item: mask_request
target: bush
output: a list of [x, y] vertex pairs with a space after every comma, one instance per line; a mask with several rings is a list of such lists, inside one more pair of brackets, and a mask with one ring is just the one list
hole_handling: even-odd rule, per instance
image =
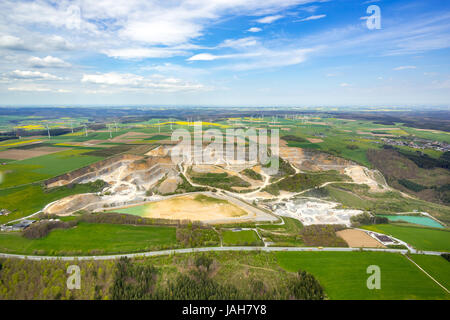
[[405, 179], [398, 179], [399, 184], [400, 184], [408, 189], [413, 191], [415, 192], [419, 192], [423, 190], [428, 189], [428, 187], [421, 185], [409, 180]]
[[25, 238], [32, 239], [39, 239], [44, 237], [48, 235], [52, 230], [59, 229], [67, 229], [71, 228], [76, 225], [77, 225], [77, 221], [73, 220], [68, 222], [58, 221], [44, 221], [33, 224], [27, 228], [23, 230], [22, 234]]
[[373, 216], [366, 212], [363, 213], [352, 217], [350, 219], [352, 226], [357, 227], [361, 225], [383, 224], [385, 224], [389, 223], [389, 222], [388, 218], [379, 216]]
[[258, 173], [251, 169], [246, 169], [242, 171], [242, 175], [243, 174], [248, 177], [254, 180], [257, 180], [262, 181], [263, 179], [262, 175]]
[[315, 279], [313, 275], [309, 274], [308, 272], [299, 270], [296, 278], [295, 278], [289, 282], [289, 289], [293, 299], [306, 300], [322, 300], [326, 297], [323, 289], [319, 282]]
[[336, 235], [336, 232], [347, 228], [343, 225], [311, 225], [309, 226], [305, 226], [300, 233], [304, 242], [306, 246], [346, 247], [348, 247], [346, 241]]

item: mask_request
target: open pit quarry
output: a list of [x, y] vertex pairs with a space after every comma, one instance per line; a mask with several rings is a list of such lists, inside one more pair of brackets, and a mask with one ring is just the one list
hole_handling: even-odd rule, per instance
[[67, 197], [57, 201], [47, 206], [44, 210], [45, 213], [64, 215], [69, 215], [79, 210], [94, 211], [100, 211], [106, 208], [116, 207], [120, 207], [153, 199], [158, 196], [152, 196], [147, 192], [152, 189], [157, 193], [164, 194], [174, 192], [181, 181], [175, 164], [172, 163], [170, 157], [165, 156], [161, 157], [148, 157], [140, 156], [124, 155], [113, 159], [109, 159], [53, 179], [46, 185], [50, 187], [66, 185], [73, 183], [86, 183], [93, 182], [97, 180], [102, 180], [108, 184], [100, 193], [94, 194], [84, 194]]
[[293, 198], [286, 201], [279, 203], [273, 205], [273, 210], [275, 214], [288, 217], [294, 218], [300, 221], [305, 225], [322, 224], [336, 224], [350, 226], [351, 224], [350, 218], [364, 212], [360, 210], [344, 209], [339, 209], [339, 203], [310, 198]]
[[[230, 220], [255, 221], [277, 221], [276, 215], [291, 217], [300, 220], [304, 225], [317, 224], [343, 224], [349, 226], [351, 217], [363, 212], [359, 210], [339, 209], [339, 203], [313, 198], [305, 198], [299, 193], [281, 191], [278, 197], [262, 191], [270, 182], [270, 177], [261, 167], [243, 163], [200, 164], [182, 161], [177, 163], [172, 161], [171, 154], [173, 146], [162, 145], [142, 155], [125, 154], [104, 160], [84, 168], [48, 180], [46, 184], [48, 188], [78, 183], [87, 183], [102, 179], [107, 185], [101, 192], [94, 194], [80, 194], [67, 197], [48, 204], [42, 211], [46, 213], [60, 215], [70, 215], [81, 210], [92, 212], [108, 211], [153, 203], [151, 217], [165, 217], [169, 219], [188, 219], [210, 223], [224, 223]], [[181, 196], [174, 193], [182, 182], [181, 171], [189, 182], [196, 187], [206, 187], [193, 182], [187, 173], [188, 169], [196, 174], [215, 173], [226, 173], [230, 176], [236, 176], [249, 183], [249, 187], [243, 188], [233, 187], [232, 191], [218, 190], [217, 197], [228, 201], [245, 212], [239, 220], [231, 216], [211, 214], [208, 210], [214, 210], [213, 207], [203, 208], [192, 206], [183, 211], [183, 201], [170, 201], [172, 215], [163, 207], [164, 201]], [[280, 147], [280, 155], [296, 169], [296, 173], [306, 171], [315, 171], [336, 170], [348, 176], [353, 180], [347, 183], [364, 184], [369, 186], [371, 192], [381, 192], [389, 189], [383, 176], [377, 171], [368, 169], [347, 160], [319, 152], [311, 152], [298, 148]], [[243, 174], [242, 170], [252, 168], [262, 176], [263, 180], [254, 180]], [[274, 215], [249, 204], [255, 201], [263, 205], [259, 207], [271, 210]], [[238, 192], [245, 188], [250, 192]], [[331, 180], [323, 185], [335, 183]]]

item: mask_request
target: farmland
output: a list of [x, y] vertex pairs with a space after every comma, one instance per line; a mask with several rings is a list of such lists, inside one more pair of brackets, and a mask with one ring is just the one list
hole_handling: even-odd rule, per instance
[[222, 233], [223, 242], [225, 246], [245, 246], [249, 245], [253, 246], [257, 245], [261, 245], [261, 241], [256, 232], [252, 230], [235, 231], [224, 230]]
[[450, 241], [450, 232], [446, 230], [428, 228], [412, 226], [396, 225], [390, 224], [388, 225], [378, 225], [364, 226], [365, 229], [390, 235], [400, 239], [408, 243], [419, 250], [449, 251], [450, 251], [449, 245]]
[[[402, 300], [409, 299], [448, 299], [449, 297], [443, 290], [404, 257], [398, 254], [386, 253], [358, 252], [345, 253], [341, 252], [303, 252], [299, 253], [285, 252], [276, 253], [279, 264], [288, 271], [302, 269], [314, 274], [324, 287], [330, 299], [398, 299]], [[367, 275], [366, 268], [371, 265], [378, 265], [381, 270], [381, 290], [369, 290], [366, 285]], [[443, 258], [437, 257], [445, 262]]]
[[37, 157], [8, 164], [2, 167], [5, 173], [4, 181], [0, 186], [1, 189], [41, 181], [88, 165], [102, 159], [101, 157], [83, 155], [86, 153], [93, 150], [91, 149], [86, 149], [84, 150], [69, 150], [42, 156]]
[[[419, 250], [448, 251], [450, 210], [445, 203], [448, 170], [445, 166], [446, 155], [435, 147], [423, 148], [420, 154], [408, 145], [387, 149], [385, 139], [417, 143], [423, 138], [447, 142], [447, 133], [412, 129], [400, 123], [382, 124], [362, 119], [353, 121], [320, 114], [273, 120], [273, 117], [221, 117], [202, 122], [204, 127], [222, 130], [233, 128], [280, 128], [282, 158], [278, 173], [267, 174], [270, 164], [252, 166], [224, 163], [205, 165], [186, 162], [179, 166], [172, 163], [170, 136], [174, 130], [182, 128], [194, 133], [193, 121], [177, 118], [126, 119], [99, 123], [83, 118], [73, 134], [66, 122], [54, 122], [50, 129], [55, 135], [47, 139], [45, 121], [35, 127], [32, 121], [19, 122], [16, 128], [26, 136], [0, 141], [1, 170], [3, 179], [0, 185], [0, 208], [8, 213], [0, 216], [0, 224], [36, 213], [51, 202], [56, 209], [30, 218], [38, 221], [23, 232], [0, 232], [0, 253], [10, 253], [57, 256], [87, 256], [154, 251], [171, 248], [250, 246], [283, 247], [383, 247], [380, 243], [362, 232], [351, 228], [350, 215], [359, 210], [375, 215], [392, 215], [406, 213], [419, 216], [423, 211], [442, 221], [442, 230], [398, 223], [364, 225], [367, 221], [356, 226], [396, 237]], [[276, 253], [206, 252], [200, 264], [211, 259], [213, 268], [208, 281], [221, 288], [230, 279], [233, 289], [226, 289], [221, 297], [238, 293], [247, 298], [285, 298], [289, 284], [300, 270], [307, 271], [320, 282], [327, 299], [449, 299], [448, 295], [412, 263], [400, 254], [380, 252], [280, 252]], [[177, 258], [167, 257], [140, 259], [159, 270], [158, 297], [165, 297], [167, 285], [183, 285], [184, 270], [196, 271], [198, 254], [186, 254]], [[412, 259], [441, 283], [448, 287], [448, 263], [440, 256], [411, 255]], [[111, 263], [100, 282], [102, 287], [80, 294], [108, 298], [120, 296], [117, 292], [111, 297], [115, 263]], [[368, 290], [365, 284], [367, 265], [379, 265], [382, 271], [382, 290]], [[37, 295], [53, 298], [66, 296], [55, 289], [55, 293], [41, 290]], [[311, 217], [326, 204], [327, 208], [311, 225]], [[45, 225], [54, 223], [49, 218], [58, 220], [54, 229], [45, 230]], [[333, 215], [346, 217], [342, 220], [328, 220]], [[251, 138], [244, 138], [241, 142], [248, 148]], [[44, 182], [55, 177], [49, 189]]]
[[151, 250], [156, 250], [177, 247], [176, 234], [176, 229], [172, 227], [136, 226], [128, 225], [102, 224], [79, 223], [76, 228], [61, 230], [54, 230], [46, 237], [41, 239], [31, 240], [27, 239], [16, 233], [0, 233], [0, 250], [4, 252], [30, 254], [53, 255], [97, 255], [113, 253], [139, 252]]
[[[31, 185], [1, 190], [0, 191], [0, 208], [7, 209], [12, 213], [7, 216], [0, 216], [0, 222], [5, 222], [9, 220], [17, 219], [34, 213], [42, 209], [47, 204], [51, 202], [70, 195], [77, 194], [96, 192], [100, 191], [103, 187], [103, 183], [92, 183], [90, 184], [82, 184], [69, 187], [58, 187], [50, 189], [46, 189], [39, 185]], [[27, 201], [23, 201], [23, 195], [27, 194]]]

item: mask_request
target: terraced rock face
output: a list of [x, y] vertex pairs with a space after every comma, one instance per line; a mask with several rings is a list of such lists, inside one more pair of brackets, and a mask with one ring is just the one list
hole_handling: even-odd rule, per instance
[[142, 159], [142, 157], [133, 155], [126, 154], [97, 162], [93, 164], [64, 174], [47, 180], [45, 183], [46, 187], [50, 188], [55, 187], [67, 185], [71, 183], [76, 183], [86, 177], [97, 175], [97, 173], [110, 167], [119, 166], [123, 162], [127, 162], [135, 160]]
[[300, 148], [292, 147], [280, 147], [280, 156], [290, 162], [294, 165], [299, 169], [305, 171], [312, 171], [341, 170], [347, 167], [355, 164], [354, 162], [325, 153], [317, 151], [308, 150]]
[[145, 201], [149, 198], [149, 190], [152, 194], [153, 189], [157, 190], [161, 193], [169, 193], [174, 192], [181, 181], [176, 167], [171, 161], [170, 157], [152, 157], [130, 156], [127, 155], [116, 158], [116, 161], [104, 161], [82, 169], [61, 176], [59, 180], [53, 181], [47, 186], [53, 186], [64, 185], [70, 183], [87, 183], [99, 180], [105, 181], [108, 185], [102, 192], [96, 195], [90, 194], [79, 195], [75, 197], [67, 197], [57, 201], [44, 209], [45, 213], [66, 214], [70, 214], [79, 210], [98, 211], [105, 208], [118, 207]]

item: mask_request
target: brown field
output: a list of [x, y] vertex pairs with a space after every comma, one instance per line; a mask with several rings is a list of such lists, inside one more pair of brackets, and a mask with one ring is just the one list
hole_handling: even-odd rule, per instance
[[324, 141], [322, 139], [314, 138], [307, 138], [308, 141], [312, 143], [320, 143]]
[[375, 134], [371, 132], [367, 132], [358, 130], [356, 133], [362, 135], [368, 135], [380, 137], [395, 137], [395, 135], [389, 134]]
[[0, 158], [4, 159], [19, 160], [23, 160], [39, 156], [45, 155], [62, 151], [68, 150], [70, 148], [48, 147], [39, 147], [37, 148], [25, 150], [17, 149], [11, 149], [5, 150], [0, 152]]
[[372, 128], [368, 130], [377, 131], [384, 131], [397, 130], [401, 130], [400, 128], [392, 127], [388, 128]]
[[328, 123], [324, 122], [319, 122], [307, 121], [304, 123], [308, 124], [319, 125], [328, 125]]
[[125, 143], [131, 141], [129, 140], [143, 139], [148, 138], [152, 136], [151, 134], [147, 134], [143, 133], [130, 131], [124, 134], [114, 137], [114, 138], [110, 140], [114, 142], [118, 142]]
[[385, 246], [374, 239], [364, 232], [364, 231], [352, 229], [347, 229], [336, 232], [337, 235], [343, 239], [348, 243], [349, 247], [355, 247], [360, 248], [358, 247], [379, 248], [385, 248]]

